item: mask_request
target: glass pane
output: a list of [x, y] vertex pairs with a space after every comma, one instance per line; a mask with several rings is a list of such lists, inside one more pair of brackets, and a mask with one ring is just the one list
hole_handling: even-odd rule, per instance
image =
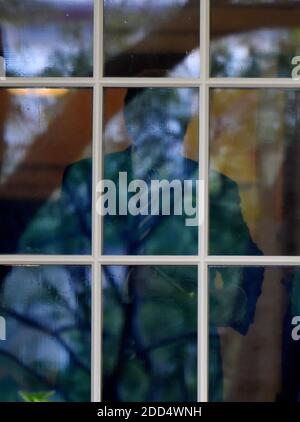
[[210, 136], [210, 253], [223, 255], [257, 255], [262, 253], [266, 255], [300, 255], [300, 222], [299, 203], [300, 199], [299, 180], [299, 124], [300, 90], [282, 89], [217, 89], [211, 91], [210, 118], [211, 125]]
[[[104, 91], [104, 118], [105, 122], [104, 141], [104, 179], [108, 182], [103, 190], [104, 213], [104, 253], [112, 255], [194, 255], [198, 253], [198, 237], [196, 196], [196, 182], [198, 175], [198, 90], [191, 88], [135, 88], [123, 89], [109, 88]], [[191, 187], [186, 187], [185, 182]]]
[[20, 0], [8, 1], [0, 0], [0, 55], [5, 57], [7, 76], [22, 77], [51, 77], [70, 76], [87, 77], [93, 74], [92, 64], [93, 40], [93, 0], [79, 0], [75, 1], [65, 0]]
[[146, 0], [104, 0], [104, 44], [105, 76], [122, 77], [131, 77], [135, 76], [152, 77], [174, 76], [181, 77], [199, 77], [199, 42], [200, 0], [154, 0], [150, 2]]
[[298, 56], [300, 37], [300, 1], [272, 0], [211, 0], [211, 75], [215, 77], [291, 77], [293, 66], [291, 62], [294, 56]]
[[89, 267], [79, 266], [17, 266], [13, 267], [1, 266], [0, 271], [1, 288], [0, 297], [0, 401], [4, 402], [29, 401], [90, 401], [91, 312], [91, 296], [90, 279], [91, 271]]
[[210, 280], [210, 320], [209, 343], [209, 401], [268, 402], [300, 402], [300, 367], [299, 363], [300, 341], [300, 267], [211, 267], [209, 272]]
[[[5, 254], [21, 253], [66, 254], [88, 254], [91, 250], [91, 158], [82, 158], [91, 156], [92, 132], [92, 111], [93, 95], [91, 89], [0, 89], [0, 232], [1, 236], [0, 253]], [[72, 164], [79, 161], [77, 165]]]
[[152, 267], [146, 266], [127, 267], [123, 266], [105, 266], [103, 271], [104, 317], [103, 322], [103, 401], [131, 401], [144, 402], [197, 401], [197, 267], [159, 266]]

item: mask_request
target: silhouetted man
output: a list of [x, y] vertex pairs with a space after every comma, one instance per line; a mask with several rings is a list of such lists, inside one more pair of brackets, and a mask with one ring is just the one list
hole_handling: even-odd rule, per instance
[[[138, 179], [148, 183], [152, 180], [192, 180], [194, 184], [198, 178], [198, 163], [184, 156], [183, 141], [192, 113], [193, 89], [153, 88], [129, 88], [126, 96], [124, 112], [126, 127], [133, 145], [122, 151], [104, 156], [104, 178], [115, 182], [118, 189], [119, 172], [127, 173], [128, 182]], [[245, 336], [254, 319], [257, 300], [261, 292], [264, 269], [260, 268], [221, 267], [210, 269], [210, 321], [209, 356], [210, 401], [223, 401], [223, 375], [219, 336], [217, 326], [229, 326]], [[104, 216], [103, 249], [105, 254], [120, 255], [198, 255], [198, 227], [185, 225], [186, 215], [140, 215], [134, 216], [128, 215], [108, 215]], [[229, 178], [212, 170], [210, 174], [209, 235], [209, 250], [211, 255], [261, 255], [260, 251], [252, 239], [241, 212], [240, 201], [237, 185]], [[63, 242], [62, 251], [72, 254], [91, 254], [92, 159], [85, 159], [71, 166], [65, 171], [60, 207], [58, 229], [59, 242]], [[186, 267], [184, 277], [197, 280], [197, 267]], [[112, 400], [117, 398], [117, 385], [109, 390], [108, 398]], [[175, 197], [172, 193], [170, 203], [174, 206]], [[114, 385], [122, 381], [114, 379]]]

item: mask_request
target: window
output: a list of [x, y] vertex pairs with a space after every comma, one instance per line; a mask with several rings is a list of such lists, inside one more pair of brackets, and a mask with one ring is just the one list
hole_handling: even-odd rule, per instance
[[298, 280], [300, 261], [298, 191], [299, 82], [292, 78], [293, 57], [298, 55], [300, 1], [160, 0], [28, 0], [0, 3], [0, 216], [0, 401], [40, 400], [67, 401], [300, 401], [298, 350], [300, 316]]

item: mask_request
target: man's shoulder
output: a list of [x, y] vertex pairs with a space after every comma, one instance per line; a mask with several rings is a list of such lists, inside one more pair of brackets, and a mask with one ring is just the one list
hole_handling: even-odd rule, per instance
[[63, 180], [64, 182], [70, 180], [76, 180], [79, 178], [83, 179], [81, 178], [91, 177], [92, 173], [92, 166], [93, 168], [92, 158], [86, 158], [74, 163], [73, 163], [66, 167], [65, 171], [64, 172]]
[[91, 158], [86, 158], [74, 163], [69, 165], [65, 170], [63, 176], [61, 191], [62, 193], [62, 197], [71, 195], [74, 202], [78, 202], [78, 205], [81, 209], [84, 204], [90, 204], [91, 199], [92, 181], [92, 169], [93, 167]]
[[211, 186], [215, 186], [213, 185], [220, 186], [226, 186], [237, 187], [237, 183], [234, 180], [227, 176], [213, 169], [210, 169], [209, 172], [209, 182]]
[[227, 209], [229, 209], [237, 211], [237, 209], [240, 205], [240, 201], [239, 188], [237, 183], [229, 177], [225, 175], [214, 170], [211, 170], [209, 174], [209, 188], [210, 202], [212, 206], [217, 206], [217, 208], [224, 207]]
[[[88, 186], [90, 190], [92, 185], [93, 163], [93, 158], [86, 158], [71, 164], [67, 166], [64, 172], [63, 177], [62, 183], [63, 189], [76, 189], [80, 186]], [[105, 179], [109, 179], [113, 180], [117, 177], [119, 172], [125, 171], [130, 174], [130, 160], [131, 148], [123, 151], [111, 153], [104, 156], [103, 165], [103, 174]]]

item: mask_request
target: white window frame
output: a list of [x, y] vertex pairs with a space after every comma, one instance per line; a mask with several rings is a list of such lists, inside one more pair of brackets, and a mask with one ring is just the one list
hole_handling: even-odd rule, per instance
[[[200, 18], [200, 42], [201, 74], [199, 78], [108, 78], [103, 75], [104, 64], [103, 59], [103, 10], [104, 0], [94, 0], [94, 77], [84, 78], [9, 78], [0, 81], [0, 87], [89, 87], [93, 89], [93, 201], [92, 220], [93, 224], [92, 239], [93, 248], [92, 255], [86, 256], [42, 255], [0, 255], [0, 265], [88, 265], [92, 267], [92, 341], [91, 374], [92, 378], [91, 401], [96, 402], [101, 402], [102, 376], [101, 352], [102, 348], [102, 303], [101, 266], [106, 265], [194, 265], [198, 267], [198, 401], [203, 402], [208, 401], [208, 267], [217, 265], [238, 266], [254, 266], [258, 265], [267, 266], [300, 266], [300, 256], [216, 256], [208, 255], [208, 212], [209, 184], [208, 180], [209, 168], [209, 91], [213, 88], [300, 88], [300, 82], [287, 78], [209, 78], [209, 62], [210, 0], [199, 0], [201, 9]], [[103, 89], [107, 87], [130, 87], [133, 86], [195, 87], [200, 89], [200, 96], [199, 119], [200, 124], [199, 139], [199, 155], [200, 179], [204, 180], [204, 189], [206, 201], [203, 225], [199, 229], [199, 254], [194, 256], [106, 256], [101, 254], [102, 224], [102, 218], [96, 214], [96, 183], [101, 180], [102, 168]]]

